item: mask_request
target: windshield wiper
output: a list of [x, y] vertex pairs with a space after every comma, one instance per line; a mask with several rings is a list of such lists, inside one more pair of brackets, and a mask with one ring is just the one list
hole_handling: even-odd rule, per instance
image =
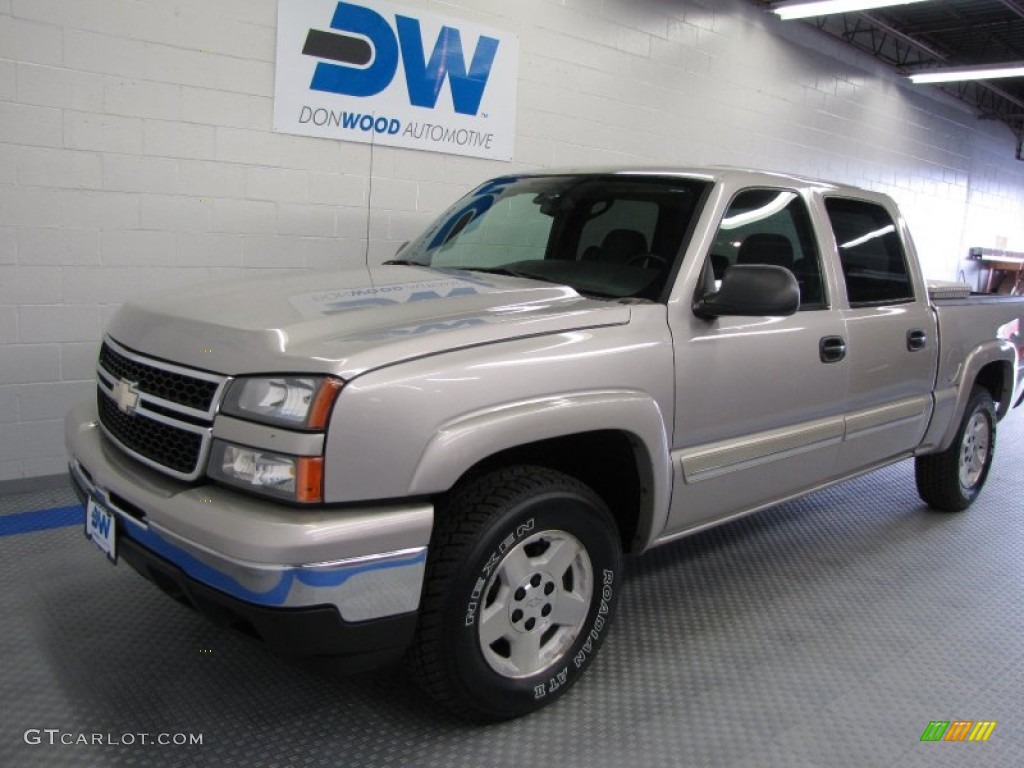
[[527, 276], [521, 272], [504, 266], [498, 267], [472, 266], [461, 266], [456, 268], [460, 270], [485, 273], [519, 277]]
[[587, 287], [582, 287], [570, 281], [560, 280], [555, 276], [545, 275], [510, 266], [487, 267], [483, 266], [465, 266], [456, 268], [444, 268], [447, 270], [480, 272], [487, 274], [496, 274], [524, 278], [557, 285], [566, 285], [585, 297], [606, 300], [619, 300], [624, 297], [616, 294], [608, 293]]
[[409, 259], [392, 259], [381, 263], [385, 265], [416, 266], [429, 268], [429, 264], [427, 264]]
[[553, 277], [539, 274], [526, 270], [508, 266], [492, 267], [482, 267], [469, 266], [458, 268], [466, 271], [479, 272], [487, 274], [493, 274], [509, 276], [535, 280], [548, 283], [563, 284], [562, 282]]

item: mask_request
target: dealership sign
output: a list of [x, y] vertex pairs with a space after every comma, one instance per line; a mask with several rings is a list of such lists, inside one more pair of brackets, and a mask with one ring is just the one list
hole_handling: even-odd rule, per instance
[[274, 123], [274, 131], [497, 159], [511, 160], [513, 147], [519, 42], [515, 35], [454, 19], [373, 0], [356, 3], [333, 0], [279, 0]]

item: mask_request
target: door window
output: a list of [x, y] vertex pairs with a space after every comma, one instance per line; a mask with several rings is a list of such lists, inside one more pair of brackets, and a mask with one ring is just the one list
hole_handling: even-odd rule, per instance
[[800, 288], [800, 310], [818, 310], [826, 307], [819, 254], [806, 205], [801, 197], [793, 191], [776, 189], [749, 189], [738, 194], [731, 203], [721, 223], [709, 257], [716, 281], [720, 281], [728, 267], [739, 264], [764, 264], [784, 267], [794, 273]]
[[883, 206], [865, 201], [841, 198], [827, 198], [825, 204], [834, 234], [851, 307], [869, 306], [912, 301], [914, 297], [912, 284], [908, 272], [906, 258], [894, 221]]

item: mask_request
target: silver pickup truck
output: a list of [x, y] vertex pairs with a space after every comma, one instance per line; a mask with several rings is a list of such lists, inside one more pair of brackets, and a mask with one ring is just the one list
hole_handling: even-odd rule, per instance
[[992, 460], [997, 421], [1021, 401], [1023, 299], [971, 295], [965, 287], [926, 285], [908, 232], [894, 202], [884, 195], [787, 176], [725, 169], [619, 170], [508, 175], [489, 181], [461, 199], [387, 265], [199, 288], [127, 302], [112, 320], [98, 357], [96, 398], [75, 407], [66, 420], [71, 476], [86, 508], [86, 534], [113, 561], [123, 560], [172, 595], [216, 620], [237, 626], [286, 654], [341, 655], [362, 666], [405, 657], [413, 676], [435, 700], [467, 718], [500, 719], [524, 714], [554, 701], [585, 671], [606, 636], [622, 583], [622, 553], [636, 553], [911, 456], [920, 497], [936, 510], [963, 511], [981, 491]]

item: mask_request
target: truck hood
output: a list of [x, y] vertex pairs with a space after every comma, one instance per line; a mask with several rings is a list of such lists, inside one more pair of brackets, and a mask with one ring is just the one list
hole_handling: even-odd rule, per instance
[[210, 284], [130, 301], [117, 310], [108, 333], [122, 345], [151, 356], [221, 374], [293, 372], [332, 373], [347, 379], [378, 367], [439, 352], [522, 337], [627, 323], [631, 314], [628, 305], [585, 298], [571, 288], [520, 278], [406, 266], [384, 266], [325, 273], [304, 272], [288, 276]]

